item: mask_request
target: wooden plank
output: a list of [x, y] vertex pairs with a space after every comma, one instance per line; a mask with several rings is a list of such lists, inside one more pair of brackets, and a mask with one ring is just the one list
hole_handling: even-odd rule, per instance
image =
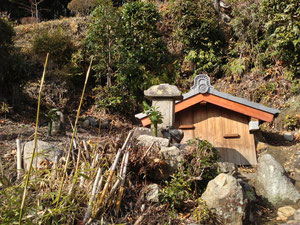
[[180, 124], [179, 129], [195, 129], [195, 127], [192, 123], [192, 125], [181, 125]]
[[223, 137], [226, 138], [240, 138], [240, 135], [238, 134], [224, 134]]
[[195, 105], [193, 108], [194, 125], [195, 127], [194, 134], [195, 138], [197, 137], [203, 140], [207, 140], [207, 106], [206, 104], [204, 105]]
[[[193, 113], [192, 108], [191, 108], [184, 110], [184, 113], [180, 113], [177, 118], [178, 119], [180, 120], [180, 126], [183, 125], [193, 125]], [[184, 131], [183, 129], [184, 135], [184, 136], [181, 142], [182, 143], [186, 142], [186, 141], [194, 138], [194, 129], [185, 129]]]

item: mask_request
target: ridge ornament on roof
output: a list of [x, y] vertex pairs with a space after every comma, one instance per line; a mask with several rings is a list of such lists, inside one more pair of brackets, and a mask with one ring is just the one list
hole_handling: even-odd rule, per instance
[[210, 77], [209, 79], [208, 75], [204, 74], [199, 74], [201, 75], [197, 75], [194, 79], [194, 84], [191, 88], [191, 90], [195, 89], [197, 91], [203, 94], [208, 92], [210, 88], [213, 88], [211, 84], [210, 83]]

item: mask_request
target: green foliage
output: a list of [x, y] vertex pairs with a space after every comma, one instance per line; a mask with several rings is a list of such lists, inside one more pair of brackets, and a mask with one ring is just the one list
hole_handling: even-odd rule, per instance
[[44, 31], [37, 35], [34, 39], [32, 45], [32, 49], [35, 54], [39, 57], [43, 58], [43, 60], [47, 53], [51, 53], [49, 59], [53, 60], [59, 67], [67, 63], [71, 56], [74, 48], [72, 43], [70, 37], [68, 37], [62, 28], [58, 28], [53, 31]]
[[187, 55], [185, 58], [186, 61], [188, 61], [192, 62], [195, 66], [194, 75], [198, 75], [198, 74], [203, 72], [211, 74], [215, 74], [219, 72], [222, 64], [222, 58], [218, 57], [216, 53], [213, 49], [209, 49], [208, 51], [198, 50], [200, 51], [191, 50]]
[[214, 178], [217, 174], [217, 168], [216, 163], [219, 158], [219, 153], [217, 149], [212, 146], [212, 144], [205, 140], [201, 140], [197, 138], [188, 141], [189, 148], [189, 152], [186, 156], [185, 164], [184, 166], [186, 169], [187, 173], [194, 177], [195, 181], [197, 183], [200, 192], [204, 190], [208, 181]]
[[163, 117], [161, 113], [156, 107], [152, 106], [151, 107], [144, 101], [143, 100], [144, 112], [150, 120], [152, 125], [153, 125], [154, 129], [154, 136], [157, 136], [157, 125], [162, 123], [163, 121], [162, 122]]
[[86, 46], [88, 53], [94, 56], [94, 63], [93, 69], [96, 73], [95, 75], [98, 82], [102, 84], [102, 83], [106, 82], [107, 86], [111, 86], [113, 84], [113, 80], [118, 70], [118, 65], [120, 58], [120, 49], [119, 36], [123, 33], [121, 24], [120, 19], [120, 13], [118, 9], [114, 8], [110, 0], [104, 0], [99, 3], [96, 9], [92, 12], [91, 17], [91, 24], [90, 24], [86, 39]]
[[166, 187], [160, 191], [159, 196], [160, 194], [160, 201], [164, 203], [169, 203], [172, 209], [176, 208], [180, 208], [182, 206], [183, 202], [191, 198], [192, 197], [191, 192], [191, 182], [183, 171], [177, 171], [179, 172], [170, 177], [172, 178], [171, 181], [166, 181], [165, 183]]
[[[299, 73], [299, 64], [300, 40], [299, 21], [298, 19], [300, 11], [299, 4], [294, 0], [284, 0], [280, 1], [268, 0], [263, 0], [260, 5], [256, 3], [242, 4], [234, 4], [235, 6], [233, 12], [234, 19], [230, 22], [234, 37], [231, 48], [231, 56], [235, 58], [238, 57], [248, 57], [250, 61], [249, 65], [251, 65], [246, 72], [250, 71], [254, 66], [263, 70], [270, 67], [280, 61], [291, 71], [294, 73], [296, 78]], [[232, 62], [233, 60], [228, 60]]]
[[6, 118], [6, 114], [8, 114], [12, 108], [12, 107], [9, 106], [6, 102], [2, 102], [2, 104], [0, 106], [0, 115], [3, 114], [5, 115]]
[[258, 88], [257, 88], [253, 94], [253, 99], [255, 102], [259, 102], [263, 101], [264, 102], [268, 102], [268, 101], [272, 95], [276, 93], [278, 85], [276, 82], [269, 82], [262, 85]]
[[102, 108], [107, 110], [108, 112], [113, 113], [119, 113], [125, 115], [130, 115], [136, 110], [137, 106], [136, 99], [128, 93], [126, 89], [121, 87], [121, 86], [104, 87], [99, 86], [93, 90], [97, 93], [96, 103], [99, 108]]
[[17, 53], [14, 47], [13, 38], [15, 34], [13, 27], [5, 21], [0, 18], [0, 60], [1, 64], [0, 69], [0, 93], [10, 92], [10, 88], [13, 83], [19, 83], [26, 78], [27, 73], [29, 69], [29, 64], [25, 62], [24, 58], [21, 54]]
[[206, 187], [207, 183], [212, 179], [218, 174], [216, 161], [220, 158], [218, 152], [208, 141], [197, 139], [193, 139], [188, 142], [187, 152], [182, 167], [172, 178], [170, 182], [165, 182], [166, 186], [161, 190], [160, 195], [161, 201], [170, 203], [171, 207], [179, 209], [181, 207], [185, 200], [191, 199], [194, 200], [199, 198], [199, 195], [201, 195]]
[[198, 205], [194, 211], [193, 212], [193, 217], [195, 221], [199, 224], [212, 224], [210, 223], [209, 223], [212, 217], [211, 213], [205, 201], [200, 198], [197, 201]]
[[4, 83], [8, 77], [9, 75], [7, 71], [8, 71], [11, 65], [11, 56], [13, 49], [13, 41], [12, 39], [15, 34], [14, 30], [13, 29], [7, 22], [0, 18], [0, 60], [1, 64], [0, 71], [0, 83]]
[[284, 120], [284, 126], [286, 129], [293, 130], [300, 128], [300, 119], [299, 114], [297, 117], [297, 115], [295, 116], [287, 115]]
[[261, 4], [261, 15], [263, 15], [265, 20], [265, 37], [269, 44], [266, 51], [270, 51], [275, 60], [282, 60], [291, 67], [291, 69], [297, 73], [300, 65], [299, 63], [300, 53], [300, 32], [299, 28], [300, 24], [299, 17], [300, 13], [300, 9], [299, 2], [295, 0], [284, 0], [280, 1], [268, 0], [264, 0]]
[[163, 66], [168, 62], [168, 52], [165, 44], [157, 27], [157, 23], [160, 23], [161, 17], [157, 9], [153, 3], [136, 1], [124, 4], [121, 12], [122, 14], [122, 20], [123, 32], [120, 39], [121, 58], [118, 75], [118, 81], [127, 87], [130, 87], [130, 92], [136, 96], [140, 97], [143, 90], [147, 88], [151, 85], [163, 81], [164, 78], [168, 79]]
[[180, 0], [178, 1], [172, 1], [168, 15], [168, 16], [172, 18], [172, 24], [173, 34], [183, 45], [183, 53], [185, 57], [185, 61], [191, 61], [194, 65], [194, 75], [195, 75], [201, 72], [206, 72], [213, 75], [220, 76], [223, 62], [222, 54], [222, 48], [225, 42], [219, 24], [219, 20], [211, 1], [205, 0], [198, 1], [194, 0]]

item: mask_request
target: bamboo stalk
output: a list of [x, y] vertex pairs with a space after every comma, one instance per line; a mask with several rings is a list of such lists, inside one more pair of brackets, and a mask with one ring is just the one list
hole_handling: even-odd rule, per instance
[[144, 159], [152, 148], [155, 142], [156, 141], [152, 142], [152, 143], [146, 151], [144, 155], [142, 156], [141, 161]]
[[99, 180], [101, 173], [101, 168], [99, 168], [95, 179], [93, 187], [91, 196], [89, 202], [88, 206], [83, 222], [85, 223], [89, 218], [91, 214], [92, 210], [93, 203], [95, 199], [95, 197], [97, 193], [97, 189], [99, 181]]
[[[84, 178], [85, 179], [82, 175], [80, 178], [79, 188], [80, 187], [82, 187], [84, 182]], [[85, 174], [84, 170], [85, 164], [84, 162], [81, 166], [81, 170], [83, 174], [84, 173]]]
[[87, 160], [91, 160], [90, 159], [88, 151], [87, 145], [85, 140], [83, 140], [83, 143], [84, 149], [86, 152], [86, 156]]
[[133, 133], [133, 129], [132, 131], [130, 131], [125, 142], [124, 143], [121, 149], [119, 149], [115, 158], [115, 160], [112, 166], [106, 183], [100, 197], [99, 201], [99, 205], [101, 205], [102, 204], [107, 191], [112, 178], [118, 162], [121, 154], [122, 152], [126, 147]]
[[104, 179], [102, 175], [99, 182], [99, 183], [97, 187], [97, 193], [99, 193], [99, 189], [100, 191], [102, 188], [103, 181]]
[[126, 156], [126, 157], [123, 171], [121, 183], [117, 199], [116, 206], [116, 214], [120, 213], [119, 212], [121, 203], [124, 190], [124, 186], [126, 177], [127, 167], [129, 159], [130, 152], [127, 149]]
[[78, 153], [76, 165], [75, 169], [75, 176], [73, 178], [72, 184], [70, 189], [68, 195], [71, 195], [75, 186], [76, 182], [77, 184], [78, 177], [78, 173], [76, 171], [78, 171], [79, 164], [81, 153], [81, 148], [79, 148]]
[[93, 59], [93, 57], [90, 62], [90, 64], [87, 72], [85, 81], [81, 97], [79, 106], [77, 112], [76, 118], [73, 130], [73, 132], [67, 157], [66, 162], [64, 169], [63, 176], [62, 178], [60, 187], [58, 195], [56, 199], [56, 209], [57, 209], [59, 204], [61, 195], [62, 189], [64, 182], [68, 165], [72, 148], [73, 140], [75, 136], [77, 123], [78, 123], [79, 116], [84, 95], [87, 83], [90, 72], [91, 67]]
[[17, 179], [20, 179], [22, 167], [22, 156], [21, 147], [21, 143], [20, 139], [16, 139], [17, 151]]
[[45, 61], [43, 73], [40, 85], [38, 100], [37, 114], [36, 119], [36, 123], [34, 137], [34, 147], [32, 152], [31, 161], [30, 159], [29, 169], [27, 173], [24, 189], [23, 194], [20, 210], [19, 223], [19, 225], [21, 225], [22, 221], [23, 211], [24, 208], [27, 191], [28, 183], [29, 183], [29, 179], [32, 167], [33, 161], [35, 154], [37, 143], [37, 133], [39, 118], [40, 107], [41, 101], [41, 94], [44, 82], [45, 75], [46, 73], [46, 69], [48, 61], [49, 53], [47, 53], [46, 59]]

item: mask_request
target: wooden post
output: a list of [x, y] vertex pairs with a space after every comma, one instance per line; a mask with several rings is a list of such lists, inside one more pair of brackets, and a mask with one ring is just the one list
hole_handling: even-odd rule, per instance
[[16, 139], [17, 151], [17, 179], [20, 179], [22, 167], [22, 156], [21, 147], [21, 143], [20, 139]]

